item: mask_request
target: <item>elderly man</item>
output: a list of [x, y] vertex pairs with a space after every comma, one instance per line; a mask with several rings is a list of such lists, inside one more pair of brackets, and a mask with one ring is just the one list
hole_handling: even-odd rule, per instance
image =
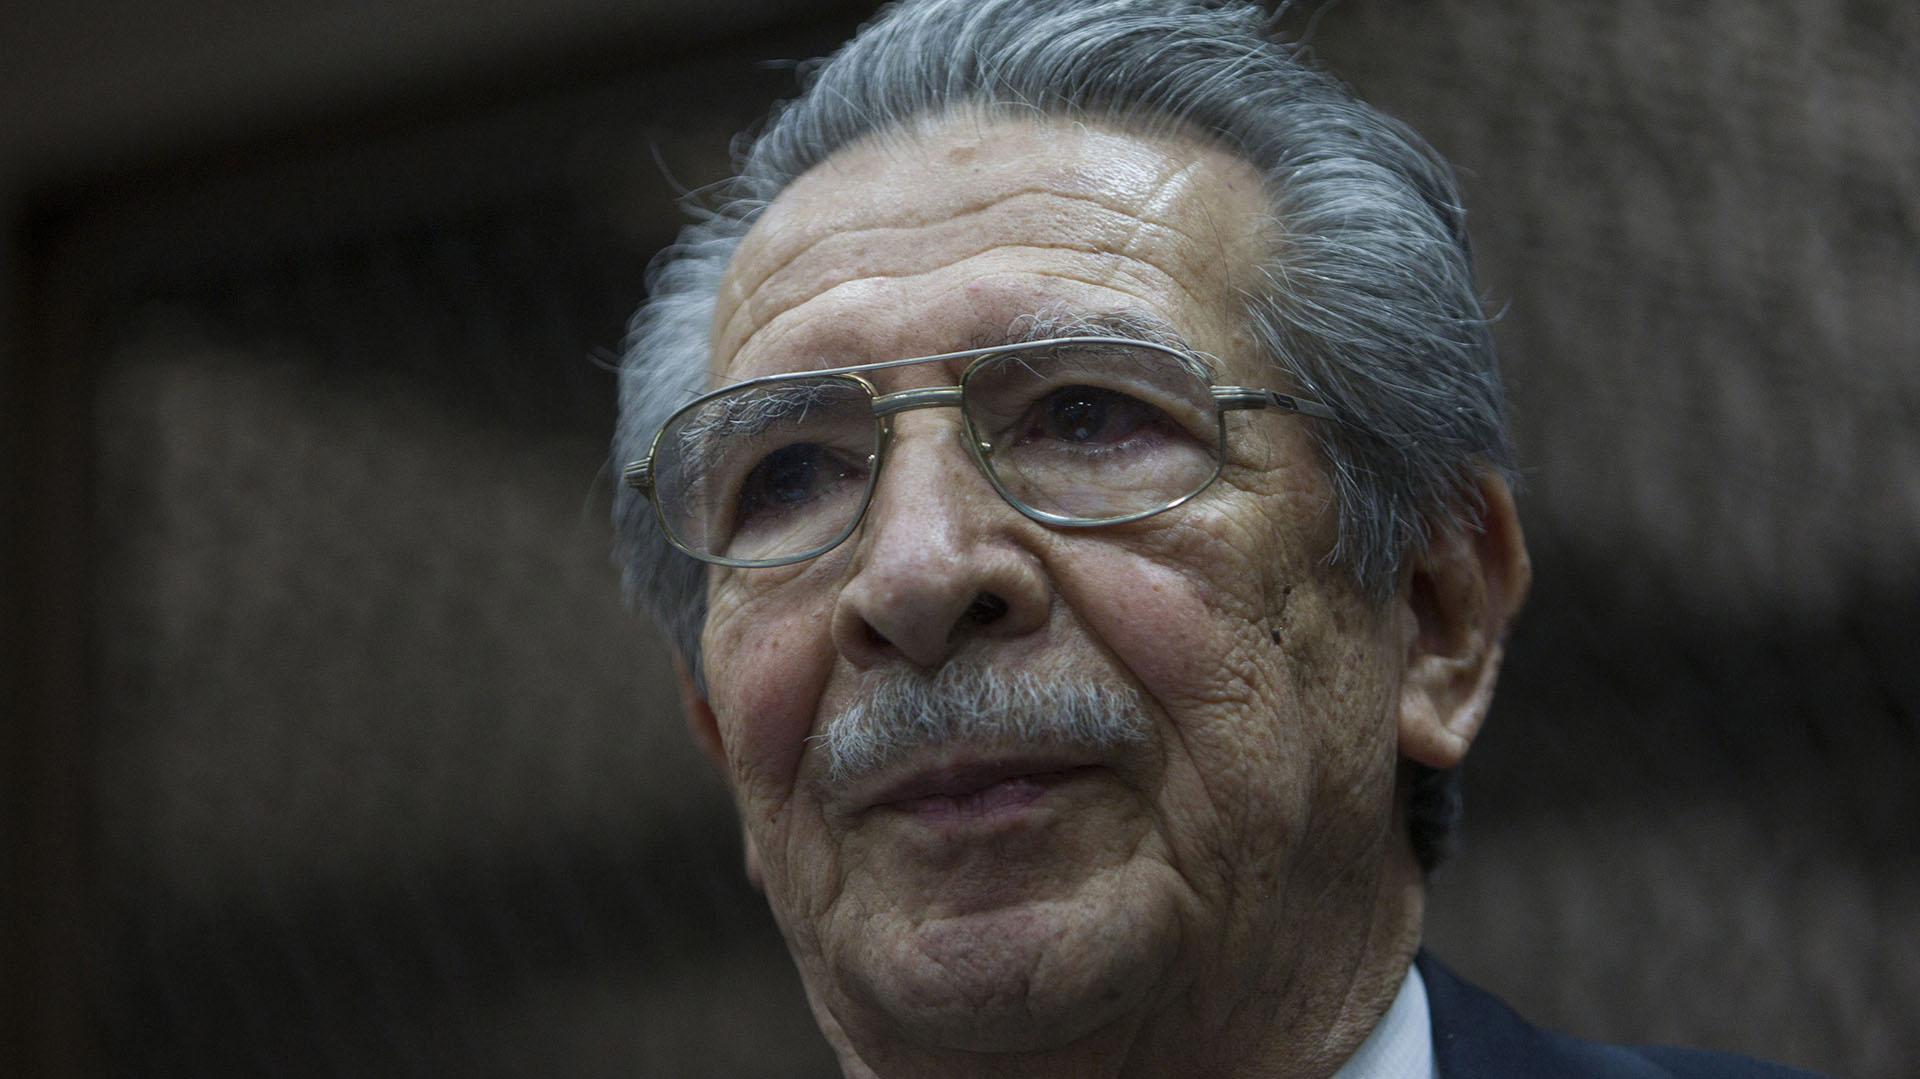
[[1413, 135], [1265, 39], [1257, 9], [1128, 0], [930, 0], [889, 9], [821, 69], [750, 148], [727, 198], [657, 264], [623, 375], [618, 521], [629, 584], [673, 641], [694, 736], [726, 776], [742, 818], [747, 871], [770, 901], [823, 1029], [849, 1075], [1533, 1076], [1766, 1074], [1727, 1057], [1597, 1047], [1533, 1029], [1420, 953], [1425, 874], [1445, 847], [1454, 774], [1480, 727], [1530, 571], [1509, 485], [1510, 449], [1493, 349], [1473, 289], [1459, 199], [1447, 167]]

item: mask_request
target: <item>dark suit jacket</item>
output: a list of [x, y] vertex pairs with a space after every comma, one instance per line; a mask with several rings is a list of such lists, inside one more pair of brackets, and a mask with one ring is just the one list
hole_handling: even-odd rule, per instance
[[1415, 959], [1429, 998], [1435, 1051], [1440, 1079], [1796, 1079], [1806, 1079], [1806, 1073], [1727, 1054], [1664, 1048], [1632, 1048], [1598, 1044], [1546, 1031], [1529, 1024], [1499, 1000], [1461, 980], [1424, 951]]

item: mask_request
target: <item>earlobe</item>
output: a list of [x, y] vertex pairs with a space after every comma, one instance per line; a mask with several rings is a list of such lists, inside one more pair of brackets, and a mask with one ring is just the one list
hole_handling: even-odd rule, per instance
[[1400, 693], [1399, 742], [1402, 757], [1439, 769], [1453, 768], [1463, 760], [1489, 709], [1503, 654], [1502, 642], [1525, 597], [1532, 573], [1511, 492], [1505, 481], [1496, 475], [1482, 474], [1478, 512], [1462, 526], [1434, 537], [1427, 551], [1412, 568], [1402, 594], [1408, 617], [1406, 635], [1408, 655]]
[[1421, 657], [1409, 665], [1401, 691], [1400, 746], [1401, 756], [1443, 771], [1462, 762], [1487, 713], [1502, 656], [1502, 648], [1496, 644], [1476, 657]]

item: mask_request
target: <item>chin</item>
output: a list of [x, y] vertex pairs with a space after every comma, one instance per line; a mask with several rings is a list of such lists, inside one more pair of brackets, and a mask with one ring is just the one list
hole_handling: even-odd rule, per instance
[[869, 937], [856, 951], [857, 965], [839, 972], [846, 995], [865, 1021], [848, 1024], [882, 1040], [912, 1042], [932, 1049], [1002, 1053], [1039, 1052], [1063, 1048], [1138, 1015], [1165, 981], [1175, 939], [1171, 905], [1115, 902], [1127, 893], [1103, 892], [909, 920], [896, 916], [870, 922]]

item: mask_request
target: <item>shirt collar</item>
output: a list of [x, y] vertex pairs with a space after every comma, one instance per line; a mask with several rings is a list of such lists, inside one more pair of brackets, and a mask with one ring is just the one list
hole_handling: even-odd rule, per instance
[[1416, 969], [1410, 968], [1391, 1006], [1356, 1052], [1336, 1074], [1333, 1079], [1435, 1079], [1437, 1072], [1433, 1049], [1430, 1010], [1424, 983]]

